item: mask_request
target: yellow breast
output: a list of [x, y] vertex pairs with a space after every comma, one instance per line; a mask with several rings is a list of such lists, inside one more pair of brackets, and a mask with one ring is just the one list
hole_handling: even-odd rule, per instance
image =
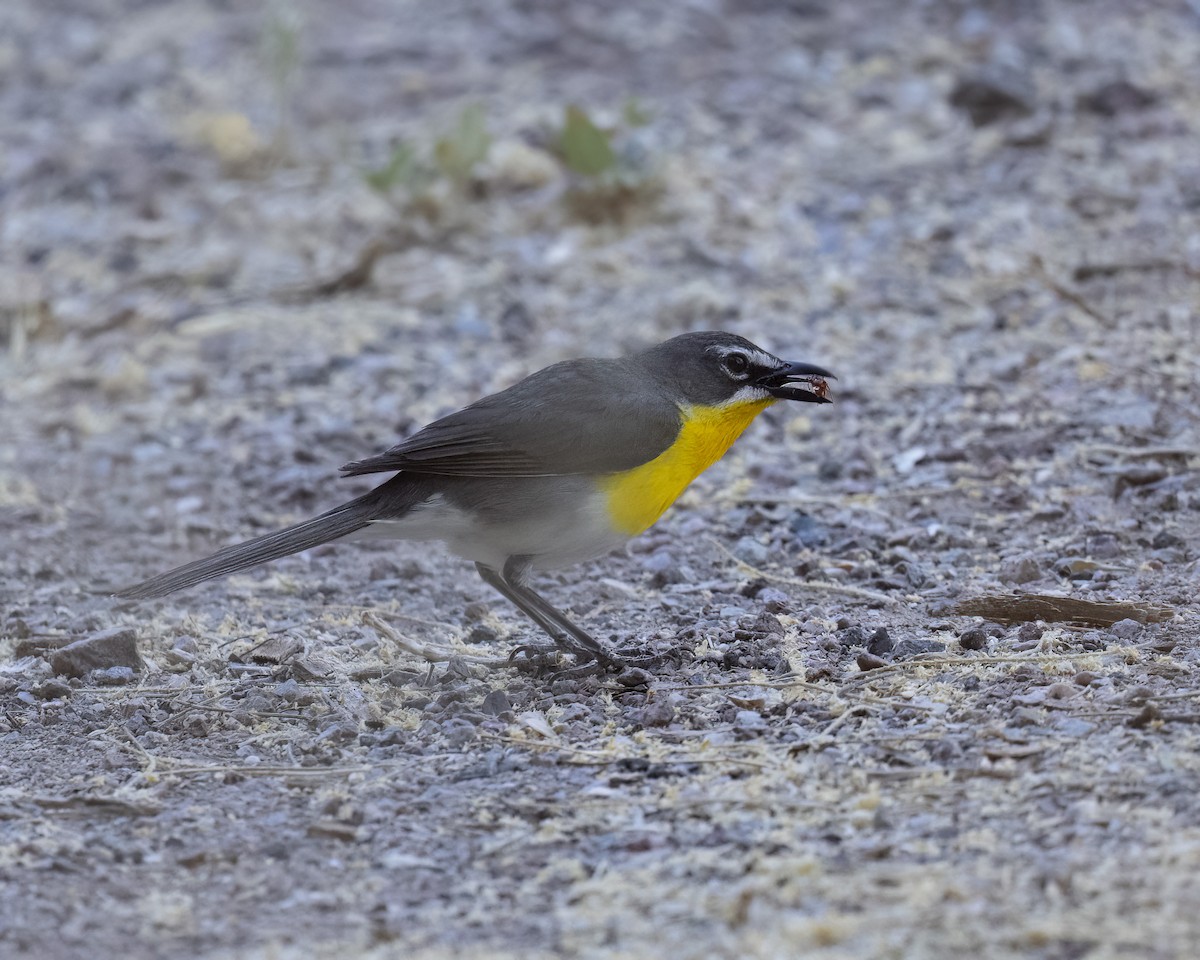
[[614, 528], [630, 537], [639, 534], [653, 524], [699, 474], [718, 460], [759, 413], [773, 403], [773, 398], [712, 407], [689, 407], [682, 410], [683, 424], [674, 444], [656, 458], [629, 471], [605, 477], [599, 482], [607, 497], [608, 510]]

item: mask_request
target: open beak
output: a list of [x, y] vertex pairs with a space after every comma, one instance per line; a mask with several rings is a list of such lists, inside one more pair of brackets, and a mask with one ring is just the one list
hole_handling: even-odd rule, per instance
[[[821, 367], [809, 363], [793, 362], [758, 379], [757, 385], [765, 389], [775, 398], [808, 402], [827, 403], [832, 402], [828, 394], [827, 379], [836, 379], [835, 375]], [[804, 384], [808, 389], [793, 385]]]

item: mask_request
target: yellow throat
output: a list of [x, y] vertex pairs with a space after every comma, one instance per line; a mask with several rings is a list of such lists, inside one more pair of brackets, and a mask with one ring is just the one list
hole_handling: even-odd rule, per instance
[[705, 407], [695, 406], [681, 408], [682, 426], [673, 444], [656, 458], [629, 471], [604, 477], [599, 483], [607, 496], [607, 506], [614, 529], [630, 536], [637, 535], [652, 525], [698, 475], [718, 460], [759, 413], [776, 401], [768, 399]]

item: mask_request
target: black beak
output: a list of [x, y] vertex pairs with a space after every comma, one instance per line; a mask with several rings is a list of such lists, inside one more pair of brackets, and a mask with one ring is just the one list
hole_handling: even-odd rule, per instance
[[[808, 402], [829, 403], [827, 379], [836, 379], [835, 375], [821, 367], [809, 363], [794, 362], [777, 369], [757, 379], [757, 385], [765, 389], [775, 398]], [[794, 383], [804, 383], [811, 389], [805, 389], [790, 385]]]

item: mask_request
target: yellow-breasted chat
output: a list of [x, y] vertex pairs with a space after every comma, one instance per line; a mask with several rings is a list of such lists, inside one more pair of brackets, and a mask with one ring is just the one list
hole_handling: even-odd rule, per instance
[[717, 461], [760, 412], [780, 399], [829, 403], [825, 379], [834, 375], [810, 363], [784, 361], [741, 337], [723, 332], [686, 333], [624, 358], [567, 360], [550, 366], [433, 423], [379, 455], [344, 465], [342, 475], [395, 474], [371, 491], [314, 518], [219, 551], [128, 588], [118, 595], [130, 598], [156, 597], [332, 541], [378, 538], [444, 542], [454, 554], [474, 562], [481, 577], [543, 629], [559, 647], [582, 659], [614, 664], [613, 654], [528, 585], [534, 571], [560, 568], [608, 553], [651, 526], [701, 472]]

